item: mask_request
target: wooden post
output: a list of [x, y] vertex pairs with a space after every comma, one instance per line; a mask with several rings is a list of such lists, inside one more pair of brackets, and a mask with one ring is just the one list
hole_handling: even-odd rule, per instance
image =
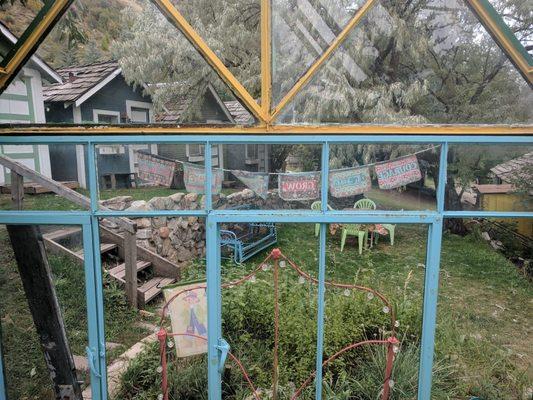
[[124, 245], [125, 279], [126, 294], [129, 302], [132, 307], [137, 308], [138, 304], [137, 297], [137, 252], [136, 235], [129, 232], [124, 232]]
[[41, 344], [47, 366], [54, 386], [56, 400], [83, 400], [81, 389], [77, 379], [75, 366], [66, 335], [63, 319], [52, 279], [43, 241], [39, 228], [32, 225], [6, 225], [29, 307]]
[[22, 210], [23, 208], [24, 191], [23, 176], [18, 173], [14, 171], [11, 171], [11, 196], [13, 204], [13, 210]]

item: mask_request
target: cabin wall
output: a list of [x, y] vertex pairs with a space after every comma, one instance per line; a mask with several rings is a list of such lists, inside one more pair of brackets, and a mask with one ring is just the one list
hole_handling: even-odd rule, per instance
[[[495, 194], [483, 194], [480, 202], [481, 206], [484, 211], [531, 211], [529, 204], [531, 201], [530, 196], [524, 198], [524, 195], [508, 193], [499, 193]], [[513, 219], [517, 224], [517, 231], [521, 234], [528, 237], [533, 238], [533, 220], [526, 218]]]

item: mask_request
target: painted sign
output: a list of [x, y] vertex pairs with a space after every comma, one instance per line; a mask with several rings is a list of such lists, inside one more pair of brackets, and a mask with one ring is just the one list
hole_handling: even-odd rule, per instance
[[[201, 166], [197, 166], [193, 164], [185, 163], [183, 164], [184, 176], [184, 183], [187, 191], [190, 192], [201, 194], [205, 193], [205, 183], [206, 179], [205, 168]], [[212, 193], [216, 194], [220, 193], [222, 187], [223, 175], [223, 171], [220, 169], [212, 169]]]
[[391, 189], [406, 185], [413, 182], [419, 181], [422, 177], [417, 158], [415, 155], [400, 158], [390, 162], [375, 165], [375, 170], [378, 177], [378, 181], [380, 189]]
[[154, 183], [163, 186], [170, 187], [174, 177], [176, 166], [175, 162], [161, 158], [151, 154], [143, 152], [137, 152], [138, 170], [139, 168], [138, 176], [140, 179]]
[[245, 171], [235, 170], [231, 170], [232, 174], [236, 177], [257, 195], [263, 199], [266, 199], [268, 195], [269, 175], [268, 173], [257, 173]]
[[279, 197], [287, 201], [310, 200], [314, 200], [320, 197], [320, 182], [321, 172], [306, 172], [304, 173], [297, 173], [279, 174], [278, 178], [279, 180]]
[[355, 168], [336, 170], [331, 170], [329, 174], [329, 189], [330, 193], [333, 197], [340, 198], [352, 196], [364, 193], [370, 190], [371, 184], [370, 172], [368, 167], [359, 167]]
[[[197, 282], [184, 285], [176, 285], [163, 289], [164, 295], [167, 302], [180, 292], [184, 292], [171, 301], [168, 307], [172, 328], [172, 332], [179, 335], [174, 337], [176, 351], [178, 357], [186, 357], [206, 353], [207, 351], [207, 341], [196, 337], [186, 335], [193, 335], [207, 338], [207, 298], [205, 286], [205, 282]], [[198, 289], [197, 286], [204, 286]]]

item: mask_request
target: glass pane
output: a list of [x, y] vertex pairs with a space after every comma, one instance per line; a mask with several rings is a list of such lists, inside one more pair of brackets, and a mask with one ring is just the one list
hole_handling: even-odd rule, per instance
[[497, 0], [489, 0], [491, 4], [502, 17], [506, 23], [511, 29], [517, 38], [531, 55], [533, 56], [533, 28], [530, 22], [532, 7], [528, 1], [522, 0], [509, 1]]
[[[163, 326], [168, 332], [166, 352], [169, 398], [205, 399], [207, 395], [207, 365], [203, 350], [194, 356], [189, 347], [206, 349], [206, 341], [185, 334], [207, 335], [206, 331], [190, 330], [190, 313], [195, 315], [197, 323], [193, 327], [207, 326], [207, 313], [205, 297], [195, 299], [198, 303], [191, 300], [192, 292], [183, 292], [190, 280], [205, 279], [205, 220], [194, 217], [162, 217], [158, 218], [135, 218], [130, 220], [137, 223], [138, 230], [132, 242], [124, 230], [109, 227], [109, 219], [100, 220], [100, 238], [102, 247], [114, 245], [114, 249], [101, 255], [104, 279], [104, 294], [109, 392], [110, 397], [115, 399], [134, 398], [156, 399], [162, 391], [161, 383], [164, 372], [162, 368], [160, 351], [157, 333]], [[129, 298], [136, 298], [137, 306], [143, 312], [137, 312]], [[178, 292], [182, 292], [182, 296], [170, 301]]]
[[260, 209], [264, 210], [281, 209], [309, 209], [313, 202], [320, 199], [321, 176], [320, 172], [321, 164], [321, 145], [294, 145], [270, 143], [253, 144], [233, 143], [218, 145], [223, 158], [224, 179], [222, 193], [213, 199], [213, 208], [224, 209]]
[[[19, 144], [0, 144], [0, 209], [7, 210], [14, 209], [16, 203], [13, 199], [14, 194], [12, 194], [14, 176], [9, 166], [17, 165], [23, 177], [24, 195], [22, 201], [22, 210], [60, 210], [64, 211], [79, 210], [87, 210], [89, 202], [87, 186], [87, 175], [86, 150], [84, 145], [66, 144]], [[36, 181], [36, 172], [46, 178], [46, 183]]]
[[42, 0], [33, 0], [29, 1], [2, 1], [0, 8], [0, 26], [2, 38], [0, 42], [0, 58], [6, 55], [10, 48], [24, 32], [29, 25], [42, 8], [44, 3]]
[[446, 209], [455, 211], [466, 210], [493, 211], [533, 211], [533, 205], [531, 201], [533, 168], [533, 146], [523, 145], [451, 145], [449, 149], [448, 168], [448, 179], [446, 193]]
[[[260, 22], [261, 4], [260, 0], [229, 1], [225, 0], [203, 0], [191, 2], [178, 0], [171, 0], [172, 3], [224, 64], [255, 99], [259, 102], [261, 91], [260, 36]], [[200, 76], [199, 71], [195, 71], [196, 76]]]
[[306, 71], [327, 49], [365, 2], [364, 0], [293, 0], [289, 1], [275, 0], [272, 4], [272, 35], [273, 71], [273, 105], [276, 105]]
[[533, 92], [463, 2], [435, 0], [404, 4], [383, 0], [375, 4], [350, 34], [347, 39], [284, 111], [277, 121], [283, 123], [396, 123], [402, 124], [435, 123], [531, 123], [533, 116], [530, 106]]
[[[380, 397], [383, 390], [388, 389], [390, 399], [413, 399], [417, 396], [424, 285], [427, 233], [427, 226], [420, 225], [364, 224], [332, 224], [328, 226], [327, 251], [324, 361], [328, 363], [323, 370], [324, 395], [334, 397], [349, 393], [356, 398], [375, 399]], [[393, 337], [399, 341], [391, 347], [393, 358], [388, 356], [389, 344], [388, 339]], [[335, 353], [343, 351], [339, 358], [330, 359]], [[392, 375], [387, 377], [386, 370], [392, 367]]]
[[[101, 144], [96, 146], [96, 151], [99, 191], [102, 206], [116, 210], [137, 211], [195, 209], [205, 209], [205, 147], [203, 143], [182, 143], [178, 144], [162, 143], [152, 144], [115, 144], [107, 145]], [[220, 191], [222, 184], [222, 172], [219, 167], [223, 161], [223, 156], [215, 146], [212, 156], [214, 191]]]
[[531, 383], [531, 363], [533, 352], [529, 342], [532, 310], [531, 295], [531, 266], [532, 250], [531, 243], [532, 231], [521, 234], [515, 221], [494, 219], [448, 219], [445, 223], [441, 263], [435, 370], [454, 378], [454, 384], [445, 391], [435, 384], [431, 398], [441, 399], [450, 398], [518, 399], [530, 397]]
[[[241, 247], [245, 250], [255, 243], [260, 244], [260, 238], [251, 236], [271, 227], [277, 231], [282, 258], [277, 261], [269, 257], [272, 249], [262, 250], [238, 265], [233, 258], [223, 258], [222, 269], [222, 302], [223, 336], [230, 344], [232, 354], [242, 363], [258, 393], [272, 393], [277, 386], [278, 399], [290, 399], [314, 371], [316, 363], [316, 343], [317, 287], [308, 276], [316, 279], [318, 272], [317, 264], [318, 244], [313, 234], [314, 225], [290, 224], [227, 224], [223, 225], [222, 239], [229, 243], [222, 250], [224, 255]], [[253, 395], [250, 387], [237, 366], [229, 360], [223, 375], [223, 397], [229, 399], [246, 399]], [[314, 398], [314, 385], [313, 381], [302, 390], [302, 399]], [[305, 247], [293, 239], [301, 236], [302, 231], [307, 233]], [[230, 245], [231, 233], [237, 236]]]
[[436, 210], [436, 192], [438, 180], [440, 153], [440, 146], [426, 145], [358, 144], [338, 144], [330, 146], [329, 207], [338, 210], [370, 209], [387, 210]]
[[149, 0], [131, 2], [99, 0], [95, 1], [81, 0], [74, 3], [39, 47], [38, 52], [43, 62], [29, 61], [0, 99], [0, 122], [12, 123], [89, 124], [111, 125], [124, 124], [244, 124], [253, 122], [253, 118], [235, 99], [227, 87], [177, 28], [172, 25]]
[[50, 400], [58, 398], [59, 394], [54, 394], [54, 382], [59, 385], [73, 385], [79, 380], [78, 396], [83, 391], [85, 399], [90, 390], [89, 369], [85, 350], [88, 344], [87, 314], [82, 234], [80, 226], [10, 226], [0, 225], [0, 290], [2, 294], [0, 305], [2, 346], [4, 359], [4, 367], [8, 397], [14, 399], [37, 399]]

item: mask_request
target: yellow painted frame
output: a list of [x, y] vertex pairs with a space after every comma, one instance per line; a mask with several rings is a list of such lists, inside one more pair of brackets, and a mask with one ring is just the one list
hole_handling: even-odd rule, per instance
[[[533, 134], [533, 125], [356, 125], [288, 125], [274, 124], [276, 118], [297, 94], [312, 78], [375, 4], [378, 0], [367, 0], [351, 19], [341, 32], [318, 59], [311, 66], [276, 106], [272, 107], [271, 0], [261, 0], [261, 104], [258, 103], [169, 0], [151, 0], [171, 23], [179, 29], [257, 120], [257, 124], [250, 126], [179, 126], [171, 127], [161, 126], [139, 127], [44, 126], [22, 127], [8, 127], [0, 128], [0, 134], [44, 134], [48, 133], [63, 134], [108, 134], [112, 133], [125, 134], [135, 133], [156, 134], [196, 133], [201, 134], [215, 133], [292, 134], [392, 134], [400, 133], [411, 134], [498, 134], [529, 135]], [[44, 36], [55, 24], [72, 0], [55, 0], [52, 6], [32, 31], [5, 68], [0, 68], [0, 89], [4, 86], [20, 68], [22, 63]], [[498, 44], [505, 52], [527, 80], [533, 86], [533, 68], [508, 38], [480, 0], [465, 0]]]

